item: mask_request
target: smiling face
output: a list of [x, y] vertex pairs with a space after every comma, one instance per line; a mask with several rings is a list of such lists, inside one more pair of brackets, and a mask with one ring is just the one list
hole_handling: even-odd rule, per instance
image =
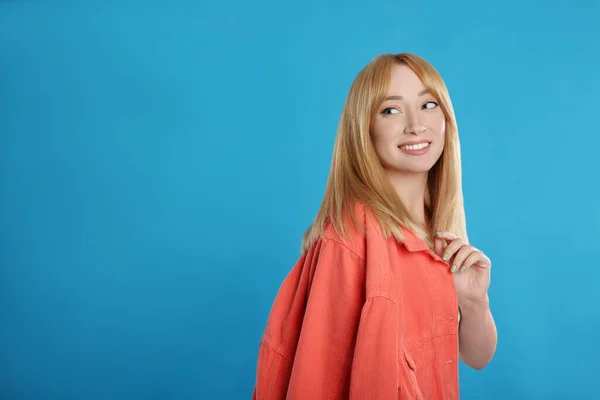
[[446, 123], [445, 116], [437, 101], [427, 89], [414, 71], [404, 64], [397, 64], [392, 67], [391, 76], [386, 98], [379, 107], [371, 122], [370, 133], [375, 150], [383, 166], [388, 172], [404, 174], [427, 174], [441, 156], [444, 146]]

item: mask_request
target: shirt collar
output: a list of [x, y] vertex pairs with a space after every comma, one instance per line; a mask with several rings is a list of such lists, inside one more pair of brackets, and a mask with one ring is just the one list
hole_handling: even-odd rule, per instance
[[443, 259], [432, 251], [424, 240], [419, 237], [414, 233], [410, 230], [402, 226], [400, 227], [404, 238], [403, 245], [411, 252], [416, 252], [423, 251], [431, 256], [434, 260], [446, 263]]
[[401, 226], [401, 231], [404, 239], [403, 242], [404, 245], [409, 251], [414, 252], [426, 250], [430, 250], [426, 242], [415, 234], [411, 230]]

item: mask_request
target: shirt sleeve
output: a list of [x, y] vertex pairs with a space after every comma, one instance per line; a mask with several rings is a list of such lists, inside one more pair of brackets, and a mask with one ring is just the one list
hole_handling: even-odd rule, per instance
[[364, 399], [395, 400], [400, 399], [399, 382], [399, 363], [398, 338], [399, 326], [397, 305], [386, 297], [382, 296], [376, 296], [366, 300], [362, 310], [353, 358], [351, 377], [350, 394], [349, 399], [354, 400]]
[[[346, 399], [354, 400], [373, 399], [398, 399], [398, 351], [397, 347], [398, 317], [396, 304], [384, 297], [378, 296], [365, 300], [365, 260], [337, 242], [324, 242], [323, 247], [314, 261], [314, 274], [306, 299], [306, 308], [302, 314], [296, 350], [292, 357], [287, 357], [269, 340], [262, 342], [259, 358], [259, 373], [262, 377], [255, 390], [253, 398], [258, 400], [285, 399], [295, 400]], [[290, 317], [284, 317], [281, 321], [286, 321], [281, 329], [289, 329]]]
[[333, 241], [325, 241], [318, 257], [310, 290], [307, 300], [307, 304], [297, 348], [293, 363], [288, 391], [286, 399], [296, 400], [315, 399], [348, 399], [349, 384], [351, 375], [355, 340], [359, 327], [362, 307], [364, 302], [365, 269], [364, 260], [342, 245]]

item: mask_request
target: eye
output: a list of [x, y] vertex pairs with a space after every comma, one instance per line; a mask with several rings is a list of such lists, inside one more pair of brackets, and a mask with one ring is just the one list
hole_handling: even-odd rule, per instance
[[421, 107], [424, 109], [431, 109], [435, 108], [439, 106], [437, 102], [433, 101], [428, 101]]
[[400, 111], [398, 109], [394, 108], [387, 108], [382, 111], [381, 110], [381, 114], [386, 115], [388, 115], [400, 113]]

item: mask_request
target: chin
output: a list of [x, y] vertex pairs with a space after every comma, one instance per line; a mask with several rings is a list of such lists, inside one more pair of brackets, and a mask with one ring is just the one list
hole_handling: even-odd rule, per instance
[[432, 169], [435, 164], [435, 162], [431, 160], [421, 160], [408, 163], [403, 160], [405, 162], [397, 163], [393, 168], [394, 170], [399, 172], [406, 173], [418, 174], [427, 173]]
[[406, 168], [398, 168], [398, 171], [404, 174], [423, 174], [427, 173], [431, 170], [431, 166], [430, 168], [418, 168], [416, 167], [408, 168], [404, 167]]
[[393, 166], [384, 168], [388, 173], [400, 175], [416, 175], [427, 174], [431, 169], [431, 168], [412, 166], [401, 165]]

